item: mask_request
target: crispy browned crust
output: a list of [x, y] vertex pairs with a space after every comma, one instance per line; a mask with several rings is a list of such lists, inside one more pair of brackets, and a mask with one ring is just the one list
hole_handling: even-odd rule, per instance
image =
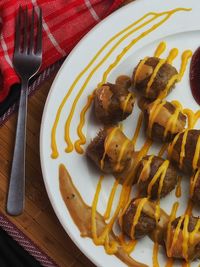
[[[141, 95], [145, 97], [153, 100], [157, 98], [161, 91], [163, 91], [167, 85], [169, 80], [176, 74], [178, 73], [176, 69], [171, 64], [165, 63], [160, 69], [157, 74], [151, 87], [149, 91], [150, 92], [146, 92], [147, 85], [151, 77], [151, 76], [146, 78], [140, 82], [136, 82], [135, 85], [134, 89], [136, 89]], [[145, 63], [145, 65], [151, 66], [154, 70], [157, 65], [158, 64], [160, 59], [155, 57], [149, 57]], [[132, 84], [134, 84], [134, 79], [136, 70], [138, 66], [134, 70], [132, 78], [133, 81]], [[168, 93], [171, 91], [175, 84], [175, 82], [170, 88]]]
[[[180, 157], [182, 142], [184, 132], [180, 133], [178, 139], [173, 148], [170, 158], [176, 165], [179, 169], [185, 173], [191, 174], [194, 171], [192, 166], [193, 160], [194, 155], [198, 139], [198, 138], [200, 134], [200, 130], [194, 129], [192, 129], [188, 131], [188, 133], [185, 148], [185, 157], [183, 158], [183, 162], [182, 167], [178, 166], [180, 165]], [[200, 158], [199, 158], [197, 163], [197, 167], [200, 167]]]
[[[143, 196], [143, 197], [148, 195], [147, 191], [148, 187], [149, 184], [161, 165], [162, 165], [165, 160], [160, 157], [156, 156], [154, 156], [151, 162], [150, 168], [150, 172], [147, 180], [143, 181], [139, 181], [138, 186], [139, 191], [141, 196]], [[171, 163], [169, 166], [166, 172], [166, 174], [164, 178], [163, 185], [160, 196], [161, 198], [165, 196], [172, 191], [175, 187], [177, 183], [178, 179], [178, 175], [176, 170]], [[150, 198], [153, 199], [157, 199], [158, 197], [158, 191], [160, 179], [160, 176], [159, 178], [153, 186], [152, 189]], [[146, 156], [139, 163], [136, 175], [136, 179], [137, 181], [142, 171], [144, 165], [143, 164], [144, 161], [149, 159], [150, 156]]]
[[200, 206], [200, 172], [199, 175], [198, 175], [196, 183], [195, 183], [193, 195], [192, 194], [191, 198], [195, 205]]
[[[144, 213], [145, 212], [141, 212], [141, 215], [138, 222], [135, 227], [135, 233], [134, 238], [137, 239], [138, 239], [148, 234], [155, 229], [156, 225], [156, 222], [154, 218], [152, 218]], [[131, 230], [136, 210], [137, 209], [134, 202], [134, 199], [133, 199], [130, 204], [125, 213], [122, 219], [122, 229], [123, 233], [124, 233], [131, 238]]]
[[[188, 248], [188, 260], [191, 261], [195, 259], [200, 258], [200, 241], [197, 242], [193, 242], [196, 244], [194, 245], [189, 244], [191, 245]], [[188, 231], [188, 232], [192, 232], [195, 228], [196, 225], [199, 218], [191, 215], [189, 218]], [[180, 219], [180, 216], [173, 221], [171, 225], [173, 230], [173, 235], [176, 228]], [[183, 259], [183, 256], [181, 252], [181, 256], [178, 252], [177, 254], [177, 250], [175, 251], [176, 255], [172, 255], [172, 257], [180, 259]], [[181, 231], [183, 231], [184, 223], [184, 219], [180, 227]], [[165, 239], [166, 241], [167, 233], [167, 232], [165, 232]], [[197, 236], [198, 240], [199, 240], [199, 235], [198, 238]]]
[[[172, 133], [169, 128], [169, 130], [165, 137], [164, 134], [166, 125], [162, 125], [156, 122], [154, 122], [152, 128], [151, 134], [150, 136], [148, 135], [149, 138], [155, 141], [162, 142], [168, 142], [172, 141], [175, 136], [178, 132]], [[167, 109], [172, 116], [177, 108], [171, 103], [169, 102], [166, 102], [164, 106], [162, 107]], [[149, 113], [147, 108], [145, 108], [144, 113], [144, 120], [145, 130], [147, 133], [149, 122]], [[183, 127], [180, 132], [183, 130], [186, 124], [186, 116], [181, 112], [179, 112], [178, 120], [177, 123], [182, 121]], [[170, 117], [170, 115], [168, 119], [169, 121]]]
[[95, 114], [97, 119], [102, 123], [106, 125], [114, 124], [127, 118], [132, 112], [134, 104], [134, 99], [133, 95], [129, 98], [128, 105], [132, 108], [130, 108], [129, 112], [123, 112], [122, 107], [121, 109], [120, 98], [123, 97], [127, 97], [129, 93], [128, 89], [118, 84], [114, 84], [109, 83], [102, 85], [102, 87], [97, 89], [100, 93], [100, 91], [103, 87], [104, 86], [108, 86], [110, 91], [112, 92], [112, 96], [109, 104], [107, 109], [104, 108], [101, 101], [98, 96], [96, 92], [95, 96], [94, 101]]
[[[86, 151], [86, 155], [100, 168], [100, 162], [103, 156], [104, 152], [104, 144], [107, 134], [107, 133], [106, 129], [102, 129], [102, 131], [101, 129], [95, 138], [94, 138], [88, 146]], [[104, 162], [104, 171], [111, 174], [112, 170], [110, 166], [107, 162], [107, 155]]]

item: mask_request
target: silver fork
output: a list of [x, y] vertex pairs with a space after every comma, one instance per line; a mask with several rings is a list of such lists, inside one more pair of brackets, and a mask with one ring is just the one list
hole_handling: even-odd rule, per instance
[[39, 7], [37, 27], [37, 36], [38, 37], [34, 38], [34, 33], [35, 11], [33, 7], [32, 14], [30, 22], [30, 35], [28, 39], [29, 24], [28, 11], [27, 6], [24, 11], [20, 6], [17, 16], [16, 23], [15, 46], [14, 54], [13, 59], [13, 65], [15, 70], [21, 79], [21, 92], [19, 106], [17, 126], [16, 132], [14, 152], [12, 165], [11, 170], [10, 180], [7, 203], [7, 212], [11, 215], [18, 215], [22, 213], [24, 208], [25, 182], [25, 162], [26, 140], [26, 128], [27, 106], [28, 84], [29, 80], [37, 73], [41, 65], [42, 59], [42, 11]]

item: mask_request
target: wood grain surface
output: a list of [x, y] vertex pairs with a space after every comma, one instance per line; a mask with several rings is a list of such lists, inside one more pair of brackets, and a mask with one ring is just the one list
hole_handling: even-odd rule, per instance
[[[79, 250], [65, 232], [57, 219], [49, 201], [44, 185], [41, 171], [39, 153], [39, 138], [41, 118], [46, 98], [54, 78], [52, 77], [42, 85], [29, 100], [28, 107], [27, 130], [27, 145], [26, 168], [26, 199], [25, 210], [23, 214], [17, 217], [11, 217], [6, 214], [5, 209], [10, 171], [13, 152], [17, 114], [12, 115], [8, 121], [0, 129], [0, 182], [0, 210], [21, 230], [54, 260], [60, 267], [95, 267]], [[127, 3], [131, 1], [128, 0]]]

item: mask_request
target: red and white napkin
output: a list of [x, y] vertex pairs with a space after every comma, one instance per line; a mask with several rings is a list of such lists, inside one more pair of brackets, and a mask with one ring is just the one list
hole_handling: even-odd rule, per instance
[[125, 0], [0, 0], [0, 104], [4, 101], [9, 93], [11, 85], [21, 82], [15, 72], [12, 65], [12, 59], [14, 47], [15, 18], [20, 4], [22, 7], [27, 6], [30, 11], [34, 5], [36, 12], [38, 12], [38, 6], [42, 7], [43, 14], [43, 61], [41, 71], [43, 70], [57, 61], [61, 58], [67, 55], [70, 51], [85, 34], [96, 24], [106, 16], [116, 9]]

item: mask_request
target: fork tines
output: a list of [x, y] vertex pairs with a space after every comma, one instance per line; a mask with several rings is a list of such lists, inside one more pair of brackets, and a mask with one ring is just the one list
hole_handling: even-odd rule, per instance
[[[42, 9], [39, 7], [35, 8], [34, 6], [32, 9], [32, 14], [30, 20], [29, 18], [27, 5], [24, 10], [20, 5], [16, 20], [15, 45], [15, 52], [21, 52], [31, 54], [41, 54], [42, 50]], [[37, 32], [35, 33], [34, 27], [35, 25], [35, 15], [38, 15], [37, 28]], [[36, 41], [36, 43], [34, 43], [34, 37], [37, 36]], [[29, 28], [30, 30], [30, 36], [28, 36]], [[20, 39], [20, 36], [23, 36], [23, 40]], [[23, 30], [23, 34], [19, 34], [22, 32]]]

